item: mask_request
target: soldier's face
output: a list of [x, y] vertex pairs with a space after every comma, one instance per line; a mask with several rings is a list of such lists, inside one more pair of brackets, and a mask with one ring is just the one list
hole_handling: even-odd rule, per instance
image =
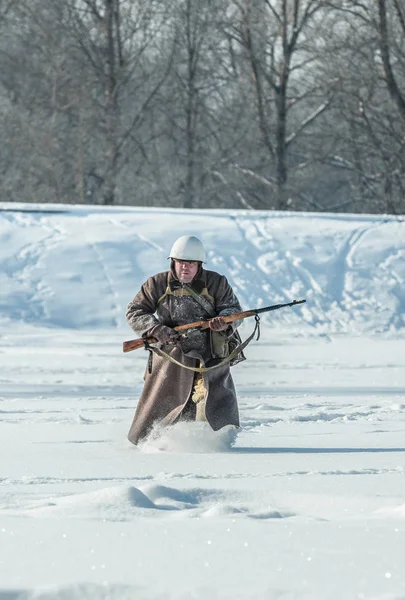
[[199, 265], [198, 261], [186, 261], [182, 260], [174, 259], [175, 271], [177, 277], [180, 282], [184, 283], [188, 283], [192, 281], [196, 275], [198, 271]]

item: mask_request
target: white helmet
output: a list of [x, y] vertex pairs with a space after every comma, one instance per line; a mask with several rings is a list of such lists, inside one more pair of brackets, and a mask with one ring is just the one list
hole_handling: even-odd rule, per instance
[[206, 262], [206, 258], [205, 249], [201, 241], [197, 237], [188, 235], [178, 238], [173, 245], [170, 254], [168, 258], [190, 261]]

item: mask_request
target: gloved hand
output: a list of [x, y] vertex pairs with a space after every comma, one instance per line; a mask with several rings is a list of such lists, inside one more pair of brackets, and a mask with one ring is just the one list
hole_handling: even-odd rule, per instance
[[161, 324], [154, 327], [149, 333], [152, 336], [157, 339], [159, 343], [165, 344], [171, 342], [173, 343], [179, 336], [178, 332], [173, 329], [172, 328], [162, 324]]
[[212, 318], [209, 322], [209, 326], [211, 330], [216, 331], [222, 331], [228, 328], [228, 325], [224, 320], [222, 316]]

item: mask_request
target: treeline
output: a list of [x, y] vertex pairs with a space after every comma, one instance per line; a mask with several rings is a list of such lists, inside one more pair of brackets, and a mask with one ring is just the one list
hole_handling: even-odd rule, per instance
[[240, 208], [381, 213], [405, 213], [405, 3], [399, 0], [0, 0], [0, 129], [1, 201], [185, 207], [190, 208]]

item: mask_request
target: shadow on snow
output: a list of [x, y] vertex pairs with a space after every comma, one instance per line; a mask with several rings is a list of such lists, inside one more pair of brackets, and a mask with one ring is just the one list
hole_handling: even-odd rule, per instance
[[334, 448], [322, 447], [317, 448], [305, 447], [236, 447], [231, 450], [232, 453], [248, 454], [291, 454], [295, 453], [304, 454], [319, 454], [370, 453], [397, 453], [405, 452], [405, 448], [400, 447], [396, 448], [386, 448], [388, 447], [374, 448], [368, 447], [362, 448], [338, 447]]

